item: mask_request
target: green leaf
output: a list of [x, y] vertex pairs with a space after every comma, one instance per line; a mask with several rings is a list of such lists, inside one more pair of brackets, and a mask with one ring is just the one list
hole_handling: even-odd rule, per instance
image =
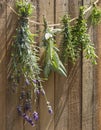
[[67, 75], [63, 70], [62, 68], [59, 68], [59, 73], [60, 73], [66, 77], [67, 77]]
[[51, 67], [49, 63], [47, 63], [44, 68], [44, 74], [45, 78], [49, 78], [48, 77], [51, 71]]
[[[48, 76], [51, 70], [55, 71], [62, 74], [66, 76], [66, 70], [64, 66], [60, 64], [63, 64], [61, 62], [58, 54], [59, 50], [56, 46], [54, 36], [54, 32], [52, 32], [53, 31], [49, 28], [47, 28], [44, 30], [43, 43], [45, 44], [43, 44], [45, 48], [45, 52], [44, 67], [44, 72], [45, 76]], [[50, 34], [51, 31], [51, 35]], [[49, 65], [49, 69], [48, 67]]]

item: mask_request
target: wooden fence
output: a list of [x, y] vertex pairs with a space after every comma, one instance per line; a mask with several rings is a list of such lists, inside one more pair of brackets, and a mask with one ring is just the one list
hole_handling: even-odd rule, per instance
[[[101, 75], [101, 59], [100, 61], [101, 53], [101, 24], [96, 28], [89, 25], [89, 32], [91, 35], [92, 40], [95, 44], [97, 53], [99, 57], [97, 66], [93, 66], [85, 59], [81, 56], [77, 63], [73, 66], [68, 62], [67, 70], [68, 74], [67, 79], [57, 74], [52, 73], [50, 77], [49, 76], [49, 81], [45, 84], [45, 88], [48, 98], [51, 103], [55, 113], [51, 116], [48, 114], [44, 100], [40, 98], [38, 110], [40, 114], [40, 119], [38, 123], [34, 129], [28, 124], [27, 124], [18, 116], [16, 111], [16, 107], [18, 100], [16, 94], [11, 92], [10, 89], [11, 86], [8, 84], [7, 77], [7, 67], [9, 60], [9, 54], [10, 44], [15, 31], [15, 26], [17, 21], [17, 17], [11, 10], [7, 5], [7, 4], [14, 8], [15, 0], [0, 0], [0, 130], [101, 130], [101, 83], [100, 79]], [[93, 0], [31, 0], [36, 7], [36, 11], [35, 12], [36, 16], [36, 20], [42, 22], [43, 15], [45, 15], [47, 19], [50, 23], [59, 23], [61, 16], [67, 12], [71, 15], [72, 19], [73, 17], [78, 16], [79, 6], [84, 5], [90, 5]], [[32, 24], [31, 27], [32, 31], [36, 29], [36, 28], [40, 30], [41, 28]], [[101, 5], [101, 0], [100, 0], [99, 4]]]

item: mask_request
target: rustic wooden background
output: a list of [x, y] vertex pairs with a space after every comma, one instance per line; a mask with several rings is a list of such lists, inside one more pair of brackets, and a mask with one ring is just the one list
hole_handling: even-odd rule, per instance
[[[15, 0], [0, 0], [0, 130], [101, 130], [101, 83], [100, 79], [101, 75], [101, 50], [100, 52], [101, 46], [101, 24], [97, 27], [93, 27], [89, 24], [89, 32], [91, 35], [92, 41], [94, 41], [96, 47], [96, 51], [99, 57], [97, 66], [92, 66], [88, 61], [83, 58], [83, 54], [74, 67], [69, 62], [67, 68], [68, 74], [67, 79], [59, 75], [52, 73], [48, 81], [45, 85], [45, 89], [47, 93], [48, 98], [51, 103], [55, 113], [51, 116], [48, 114], [44, 100], [40, 97], [39, 104], [40, 107], [37, 108], [40, 114], [40, 120], [35, 128], [31, 128], [30, 124], [26, 124], [17, 114], [16, 109], [17, 101], [18, 103], [17, 94], [11, 93], [10, 88], [11, 87], [8, 83], [7, 78], [7, 68], [9, 61], [9, 53], [11, 41], [14, 34], [17, 21], [17, 17], [10, 9], [6, 4], [7, 2], [10, 6], [14, 8]], [[72, 18], [78, 16], [79, 6], [84, 5], [90, 5], [93, 0], [31, 0], [34, 5], [36, 6], [36, 10], [34, 14], [36, 15], [36, 20], [41, 22], [44, 14], [49, 22], [50, 23], [59, 23], [61, 16], [68, 11]], [[31, 27], [32, 30], [41, 29], [41, 27], [32, 24]], [[99, 3], [101, 7], [101, 0]]]

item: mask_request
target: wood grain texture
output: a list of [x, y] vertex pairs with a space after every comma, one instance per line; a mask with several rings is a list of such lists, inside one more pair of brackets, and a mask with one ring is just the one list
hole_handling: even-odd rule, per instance
[[[54, 114], [50, 115], [48, 112], [47, 106], [45, 100], [43, 99], [45, 98], [41, 96], [40, 99], [40, 130], [54, 130]], [[49, 78], [48, 82], [47, 83], [46, 82], [44, 86], [46, 93], [47, 97], [49, 101], [50, 102], [54, 112], [54, 74], [52, 73]]]
[[82, 130], [87, 130], [85, 129], [92, 130], [93, 122], [93, 106], [94, 108], [93, 103], [94, 93], [93, 88], [94, 90], [93, 86], [94, 88], [93, 84], [94, 86], [93, 81], [93, 68], [91, 64], [92, 63], [87, 62], [89, 61], [83, 60], [86, 62], [83, 62], [83, 81], [82, 96]]
[[6, 65], [7, 67], [6, 60], [6, 25], [5, 27], [6, 23], [6, 17], [5, 19], [6, 14], [5, 5], [5, 0], [1, 0], [3, 1], [0, 1], [0, 40], [1, 38], [0, 43], [0, 129], [5, 130], [6, 128]]
[[[94, 81], [93, 83], [94, 77], [94, 70], [93, 66], [90, 61], [87, 61], [83, 56], [82, 71], [82, 130], [92, 130], [93, 128], [93, 119], [94, 113], [93, 115], [94, 103]], [[91, 24], [88, 26], [89, 30], [88, 28], [88, 33], [89, 33], [93, 43], [94, 38], [93, 40], [93, 28]], [[89, 5], [88, 6], [92, 3], [90, 2], [92, 1], [88, 0], [89, 1], [83, 0], [83, 4], [85, 5]]]
[[[63, 76], [58, 75], [60, 74], [55, 74], [55, 87], [54, 85], [55, 89], [55, 126], [54, 130], [60, 130], [58, 129], [65, 130], [67, 129], [67, 124], [68, 124], [67, 120], [68, 114], [67, 103], [67, 99], [68, 87], [70, 86], [68, 86], [66, 81], [68, 80]], [[55, 22], [58, 23], [61, 21], [63, 15], [66, 14], [67, 14], [68, 10], [68, 1], [64, 0], [65, 1], [57, 0], [55, 2], [56, 6], [55, 4]], [[57, 39], [56, 40], [58, 45], [61, 45], [61, 36], [57, 36]]]
[[68, 5], [69, 11], [71, 18], [73, 18], [77, 16], [78, 16], [79, 8], [80, 4], [81, 6], [82, 0], [74, 0], [76, 1], [72, 0], [68, 0]]
[[[73, 130], [75, 127], [75, 130], [81, 130], [80, 127], [80, 88], [77, 86], [80, 86], [80, 81], [81, 77], [80, 76], [80, 72], [78, 68], [79, 68], [80, 64], [79, 61], [71, 70], [71, 71], [68, 76], [68, 78], [64, 78], [59, 76], [59, 74], [56, 78], [56, 86], [57, 84], [55, 91], [56, 96], [55, 99], [55, 129], [57, 130], [61, 128], [61, 129], [65, 130], [69, 129], [67, 130]], [[78, 76], [79, 74], [79, 78]]]
[[[41, 129], [39, 130], [54, 130], [54, 114], [52, 115], [49, 114], [48, 111], [46, 103], [44, 99], [45, 98], [41, 96], [40, 99], [40, 120], [39, 129], [37, 129], [37, 130]], [[39, 0], [38, 4], [39, 8], [39, 21], [42, 22], [43, 22], [43, 15], [45, 16], [49, 24], [50, 23], [54, 23], [54, 0]], [[46, 92], [47, 97], [53, 109], [54, 112], [54, 73], [53, 73], [49, 76], [49, 80], [44, 84], [43, 85]], [[38, 28], [42, 30], [43, 30], [42, 26], [41, 28]], [[42, 34], [39, 35], [42, 36]]]
[[[61, 76], [56, 74], [55, 83], [55, 130], [60, 130], [58, 129], [65, 130], [81, 130], [80, 125], [81, 121], [80, 123], [81, 116], [80, 118], [80, 101], [81, 95], [80, 91], [81, 85], [81, 72], [80, 68], [81, 64], [79, 59], [75, 66], [71, 65], [68, 61], [67, 70], [67, 78], [65, 78]], [[56, 3], [56, 22], [60, 22], [60, 18], [65, 14], [69, 13], [71, 17], [76, 17], [78, 14], [78, 10], [79, 2], [77, 0], [75, 1], [63, 1], [57, 0]]]
[[[66, 130], [67, 128], [67, 119], [68, 115], [67, 110], [68, 112], [67, 107], [67, 91], [65, 91], [69, 88], [68, 87], [66, 84], [66, 78], [63, 76], [58, 75], [60, 74], [55, 74], [55, 87], [54, 85], [55, 89], [55, 128], [53, 129], [57, 130], [61, 129], [62, 130]], [[68, 1], [64, 0], [65, 1], [57, 0], [55, 2], [56, 6], [55, 4], [55, 22], [58, 23], [61, 21], [63, 15], [67, 13], [68, 11]], [[61, 36], [57, 36], [57, 39], [56, 40], [58, 45], [61, 45]]]
[[[101, 130], [99, 129], [101, 129], [101, 25], [100, 23], [97, 27], [97, 31], [96, 29], [97, 33], [96, 39], [97, 41], [97, 53], [99, 58], [98, 59], [98, 64], [96, 68], [97, 72], [97, 76], [96, 80], [97, 84], [97, 100], [96, 115], [96, 120], [97, 122], [96, 126], [97, 124], [97, 129]], [[99, 5], [101, 8], [101, 1], [99, 1]]]

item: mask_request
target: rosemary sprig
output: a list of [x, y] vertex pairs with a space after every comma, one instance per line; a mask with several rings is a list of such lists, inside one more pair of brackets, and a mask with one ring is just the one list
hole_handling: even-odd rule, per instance
[[66, 70], [61, 61], [58, 54], [59, 49], [56, 47], [55, 39], [54, 38], [56, 31], [57, 33], [56, 29], [55, 31], [47, 26], [46, 20], [44, 18], [44, 28], [45, 26], [44, 30], [43, 43], [45, 49], [45, 53], [44, 66], [44, 73], [45, 77], [48, 77], [51, 71], [52, 70], [62, 74], [66, 76]]

